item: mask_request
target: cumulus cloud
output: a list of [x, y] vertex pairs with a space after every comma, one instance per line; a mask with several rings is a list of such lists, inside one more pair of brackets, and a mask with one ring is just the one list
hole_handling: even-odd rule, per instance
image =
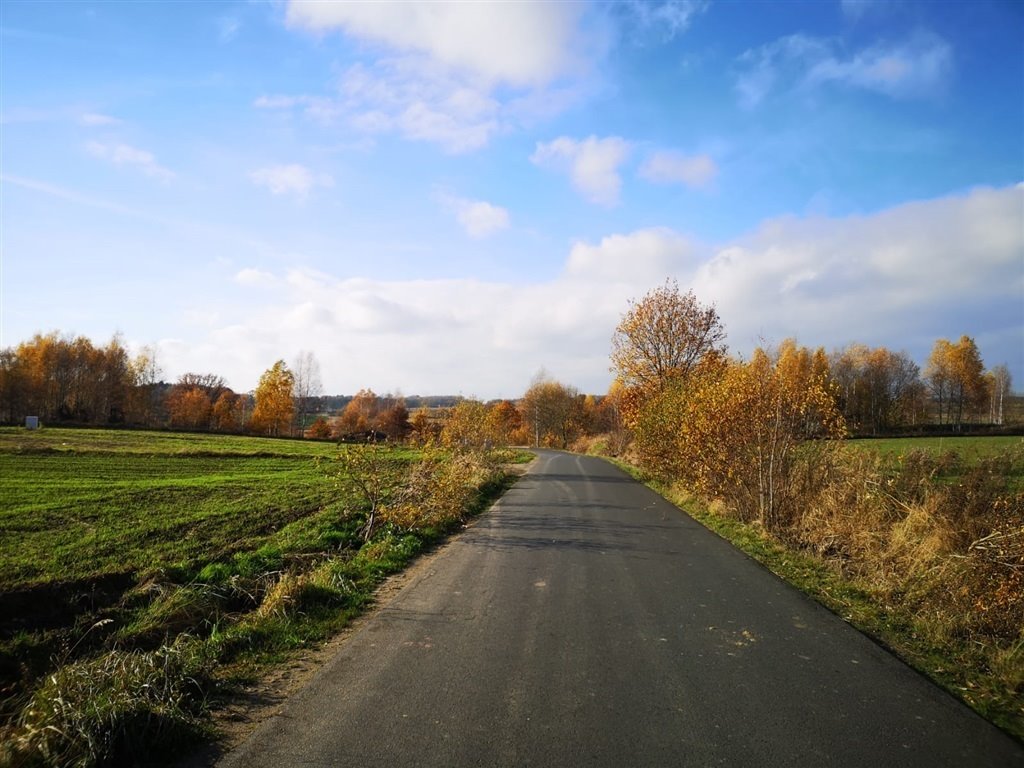
[[714, 179], [718, 171], [717, 165], [711, 157], [705, 154], [687, 155], [669, 151], [658, 151], [649, 156], [638, 172], [641, 177], [654, 183], [665, 184], [681, 184], [691, 187], [704, 187]]
[[918, 31], [902, 41], [879, 43], [846, 56], [837, 40], [812, 37], [800, 34], [785, 37], [764, 46], [746, 51], [739, 60], [742, 69], [736, 81], [735, 86], [741, 105], [750, 108], [760, 104], [772, 90], [790, 88], [813, 88], [831, 84], [878, 92], [893, 98], [928, 98], [944, 89], [953, 68], [952, 48], [944, 39], [931, 32]]
[[407, 140], [435, 143], [448, 153], [472, 152], [486, 146], [496, 135], [561, 112], [584, 92], [580, 78], [603, 43], [583, 30], [581, 4], [537, 2], [496, 3], [326, 3], [313, 0], [293, 0], [287, 5], [286, 22], [293, 28], [323, 34], [338, 31], [363, 44], [370, 56], [340, 73], [335, 92], [318, 95], [267, 94], [257, 99], [254, 105], [262, 109], [297, 110], [310, 119], [329, 125], [336, 123], [365, 134], [393, 133]]
[[621, 185], [619, 167], [627, 160], [632, 146], [622, 138], [616, 137], [599, 138], [592, 136], [582, 140], [578, 140], [563, 136], [546, 143], [539, 142], [530, 158], [533, 163], [541, 167], [568, 172], [574, 186], [591, 202], [609, 207], [618, 204]]
[[249, 175], [250, 180], [258, 186], [265, 187], [274, 195], [291, 195], [303, 201], [315, 187], [333, 187], [333, 179], [330, 175], [323, 173], [317, 174], [301, 164], [285, 164], [266, 167], [252, 171]]
[[154, 155], [147, 151], [121, 143], [103, 143], [94, 141], [86, 144], [86, 149], [91, 155], [109, 162], [117, 166], [124, 166], [136, 168], [146, 175], [165, 183], [175, 178], [175, 173], [158, 163]]
[[474, 238], [484, 238], [508, 228], [510, 223], [510, 217], [507, 209], [484, 201], [461, 198], [441, 191], [436, 197], [443, 207], [455, 214], [457, 220], [467, 234]]
[[[716, 304], [735, 352], [748, 353], [762, 338], [774, 342], [796, 335], [802, 343], [830, 348], [854, 341], [903, 349], [923, 362], [936, 338], [974, 335], [988, 364], [1008, 363], [1015, 377], [1024, 376], [1020, 328], [1020, 297], [1024, 292], [1024, 188], [1012, 186], [905, 204], [873, 214], [841, 218], [789, 217], [767, 221], [745, 237], [716, 246], [697, 243], [670, 228], [645, 229], [573, 245], [557, 278], [530, 284], [463, 279], [367, 280], [296, 269], [280, 276], [249, 268], [234, 276], [242, 290], [260, 290], [260, 301], [249, 310], [225, 305], [219, 325], [188, 345], [169, 345], [164, 357], [169, 373], [200, 369], [221, 371], [235, 388], [252, 388], [267, 364], [295, 349], [312, 349], [320, 360], [328, 390], [349, 394], [361, 387], [417, 393], [463, 393], [488, 397], [520, 395], [540, 365], [586, 391], [601, 392], [609, 385], [608, 354], [610, 336], [630, 298], [638, 298], [671, 275], [704, 302]], [[271, 302], [262, 286], [272, 284]]]
[[431, 59], [488, 83], [502, 83], [515, 86], [539, 86], [551, 81], [570, 65], [574, 30], [581, 9], [577, 4], [540, 2], [492, 3], [327, 3], [316, 0], [292, 0], [287, 7], [286, 18], [290, 25], [320, 32], [340, 30], [351, 36], [383, 45], [392, 50], [425, 54]]

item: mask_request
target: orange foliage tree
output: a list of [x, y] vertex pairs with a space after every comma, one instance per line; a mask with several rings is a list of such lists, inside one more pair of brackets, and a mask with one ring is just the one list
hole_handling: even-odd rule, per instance
[[481, 448], [485, 446], [489, 439], [486, 408], [479, 400], [471, 399], [464, 399], [448, 410], [441, 432], [441, 441], [444, 446], [463, 449], [470, 448]]
[[371, 389], [361, 389], [346, 406], [343, 410], [337, 422], [338, 435], [342, 436], [368, 432], [374, 426], [380, 409], [379, 397]]
[[988, 390], [983, 376], [984, 366], [978, 349], [973, 339], [965, 335], [955, 344], [946, 339], [937, 340], [928, 361], [925, 373], [936, 406], [939, 424], [948, 423], [959, 429], [964, 419], [973, 410], [984, 404]]
[[271, 368], [264, 372], [254, 393], [255, 403], [249, 427], [252, 431], [274, 436], [288, 434], [292, 422], [294, 410], [293, 391], [294, 378], [284, 361], [279, 359]]
[[493, 444], [501, 446], [507, 446], [518, 436], [522, 428], [522, 418], [514, 403], [508, 400], [502, 400], [488, 407], [486, 417], [486, 431]]
[[653, 390], [660, 389], [669, 378], [684, 377], [710, 352], [724, 353], [724, 329], [714, 307], [701, 305], [691, 291], [682, 294], [675, 280], [667, 280], [664, 285], [651, 291], [639, 301], [631, 301], [629, 308], [617, 327], [612, 339], [611, 366], [625, 386]]

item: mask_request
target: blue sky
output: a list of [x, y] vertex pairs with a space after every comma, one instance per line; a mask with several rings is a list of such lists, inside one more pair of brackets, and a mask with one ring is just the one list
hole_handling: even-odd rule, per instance
[[628, 302], [671, 277], [719, 310], [735, 352], [789, 337], [830, 350], [855, 341], [907, 351], [923, 365], [936, 338], [973, 335], [988, 365], [1009, 364], [1018, 389], [1024, 382], [1024, 7], [1019, 2], [737, 2], [603, 3], [60, 2], [5, 0], [0, 6], [0, 246], [2, 250], [2, 346], [52, 330], [157, 347], [166, 379], [189, 371], [219, 373], [238, 391], [248, 390], [274, 361], [312, 350], [321, 364], [325, 390], [518, 396], [540, 367], [587, 392], [606, 391], [610, 337]]

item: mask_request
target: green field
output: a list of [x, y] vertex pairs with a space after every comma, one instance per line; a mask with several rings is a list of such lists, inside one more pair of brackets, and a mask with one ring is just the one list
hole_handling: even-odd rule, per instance
[[892, 473], [899, 473], [911, 463], [936, 481], [948, 484], [963, 483], [968, 476], [977, 476], [979, 472], [1004, 478], [1008, 488], [1015, 491], [1024, 491], [1024, 436], [966, 436], [962, 437], [929, 437], [862, 439], [848, 441], [846, 445], [849, 450], [876, 453]]
[[916, 450], [936, 454], [955, 452], [967, 458], [981, 458], [996, 455], [1005, 451], [1024, 447], [1024, 436], [972, 436], [954, 437], [935, 437], [883, 438], [850, 440], [847, 444], [855, 448], [869, 449], [885, 455], [900, 456]]
[[231, 436], [215, 436], [123, 431], [48, 429], [32, 433], [19, 429], [1, 429], [0, 442], [0, 592], [51, 582], [76, 581], [110, 573], [137, 573], [216, 560], [238, 550], [255, 548], [291, 523], [330, 512], [333, 505], [345, 503], [314, 463], [315, 456], [331, 457], [337, 449], [332, 444]]

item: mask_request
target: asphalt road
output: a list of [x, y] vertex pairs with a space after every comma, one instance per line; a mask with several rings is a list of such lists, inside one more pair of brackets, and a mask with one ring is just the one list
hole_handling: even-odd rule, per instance
[[286, 707], [220, 763], [225, 766], [666, 766], [1024, 766], [1024, 748], [826, 610], [787, 585], [623, 473], [601, 460], [543, 451], [530, 471], [502, 500], [396, 595]]

